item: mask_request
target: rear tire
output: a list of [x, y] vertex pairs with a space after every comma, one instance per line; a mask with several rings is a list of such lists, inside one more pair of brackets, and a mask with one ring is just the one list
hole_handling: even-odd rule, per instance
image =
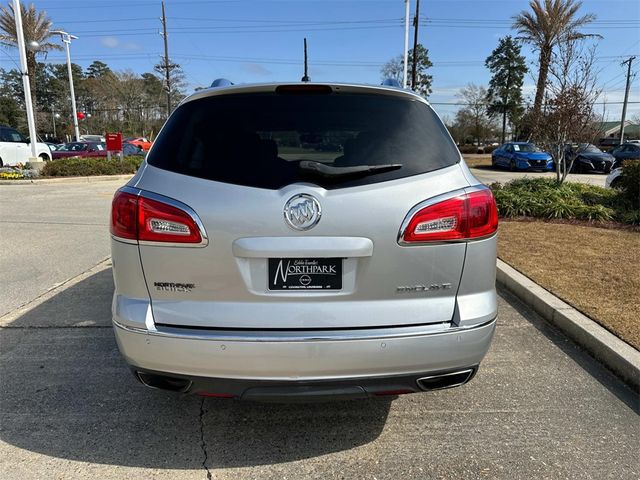
[[3, 167], [4, 166], [2, 158], [0, 158], [0, 167]]
[[46, 162], [50, 160], [49, 156], [48, 155], [43, 153], [44, 154], [40, 154], [39, 157], [42, 161]]

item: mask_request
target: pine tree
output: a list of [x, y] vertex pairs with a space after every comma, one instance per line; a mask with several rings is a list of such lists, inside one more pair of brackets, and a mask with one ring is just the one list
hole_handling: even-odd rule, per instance
[[517, 125], [524, 111], [522, 93], [522, 89], [524, 81], [524, 76], [527, 71], [525, 57], [521, 55], [521, 46], [511, 36], [500, 39], [497, 47], [486, 60], [485, 64], [492, 74], [487, 94], [488, 108], [488, 114], [492, 116], [502, 114], [502, 130], [501, 143], [505, 142], [507, 117], [512, 125]]

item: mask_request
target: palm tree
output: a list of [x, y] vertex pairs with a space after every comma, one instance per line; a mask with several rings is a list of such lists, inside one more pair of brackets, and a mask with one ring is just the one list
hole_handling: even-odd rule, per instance
[[533, 45], [535, 49], [539, 50], [539, 70], [532, 118], [537, 119], [540, 112], [545, 92], [550, 64], [554, 47], [563, 42], [572, 41], [599, 35], [591, 35], [578, 32], [579, 28], [594, 21], [596, 16], [592, 14], [587, 14], [580, 17], [575, 16], [582, 5], [582, 1], [570, 0], [531, 0], [529, 4], [532, 12], [524, 11], [513, 17], [513, 28], [517, 31], [521, 39]]
[[[34, 42], [38, 44], [37, 49], [27, 48], [26, 50], [27, 66], [29, 74], [31, 92], [35, 104], [35, 83], [37, 63], [36, 55], [45, 53], [52, 50], [62, 50], [62, 47], [58, 44], [47, 42], [52, 35], [50, 31], [52, 23], [44, 11], [37, 12], [34, 5], [30, 4], [28, 8], [21, 4], [21, 11], [23, 28], [25, 40], [27, 47]], [[7, 7], [0, 7], [0, 45], [7, 47], [17, 47], [17, 38], [15, 20], [15, 12], [12, 4]]]

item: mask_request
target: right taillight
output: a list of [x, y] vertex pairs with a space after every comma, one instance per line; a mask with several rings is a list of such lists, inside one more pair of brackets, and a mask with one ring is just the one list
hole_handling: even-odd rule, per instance
[[498, 224], [497, 210], [494, 198], [489, 188], [461, 194], [424, 207], [415, 212], [402, 232], [401, 243], [406, 244], [443, 241], [457, 241], [485, 237], [491, 235], [496, 232]]
[[191, 214], [178, 206], [154, 199], [124, 191], [118, 191], [115, 195], [112, 204], [110, 231], [113, 236], [121, 239], [162, 243], [203, 245], [203, 238], [199, 227]]

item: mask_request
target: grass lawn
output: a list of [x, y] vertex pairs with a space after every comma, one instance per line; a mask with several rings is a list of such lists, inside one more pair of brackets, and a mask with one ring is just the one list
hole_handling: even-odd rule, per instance
[[491, 154], [462, 154], [465, 161], [470, 168], [479, 167], [491, 167]]
[[498, 252], [499, 257], [546, 289], [558, 296], [636, 348], [640, 351], [640, 233], [629, 231], [538, 221], [510, 221], [502, 220], [499, 229]]

